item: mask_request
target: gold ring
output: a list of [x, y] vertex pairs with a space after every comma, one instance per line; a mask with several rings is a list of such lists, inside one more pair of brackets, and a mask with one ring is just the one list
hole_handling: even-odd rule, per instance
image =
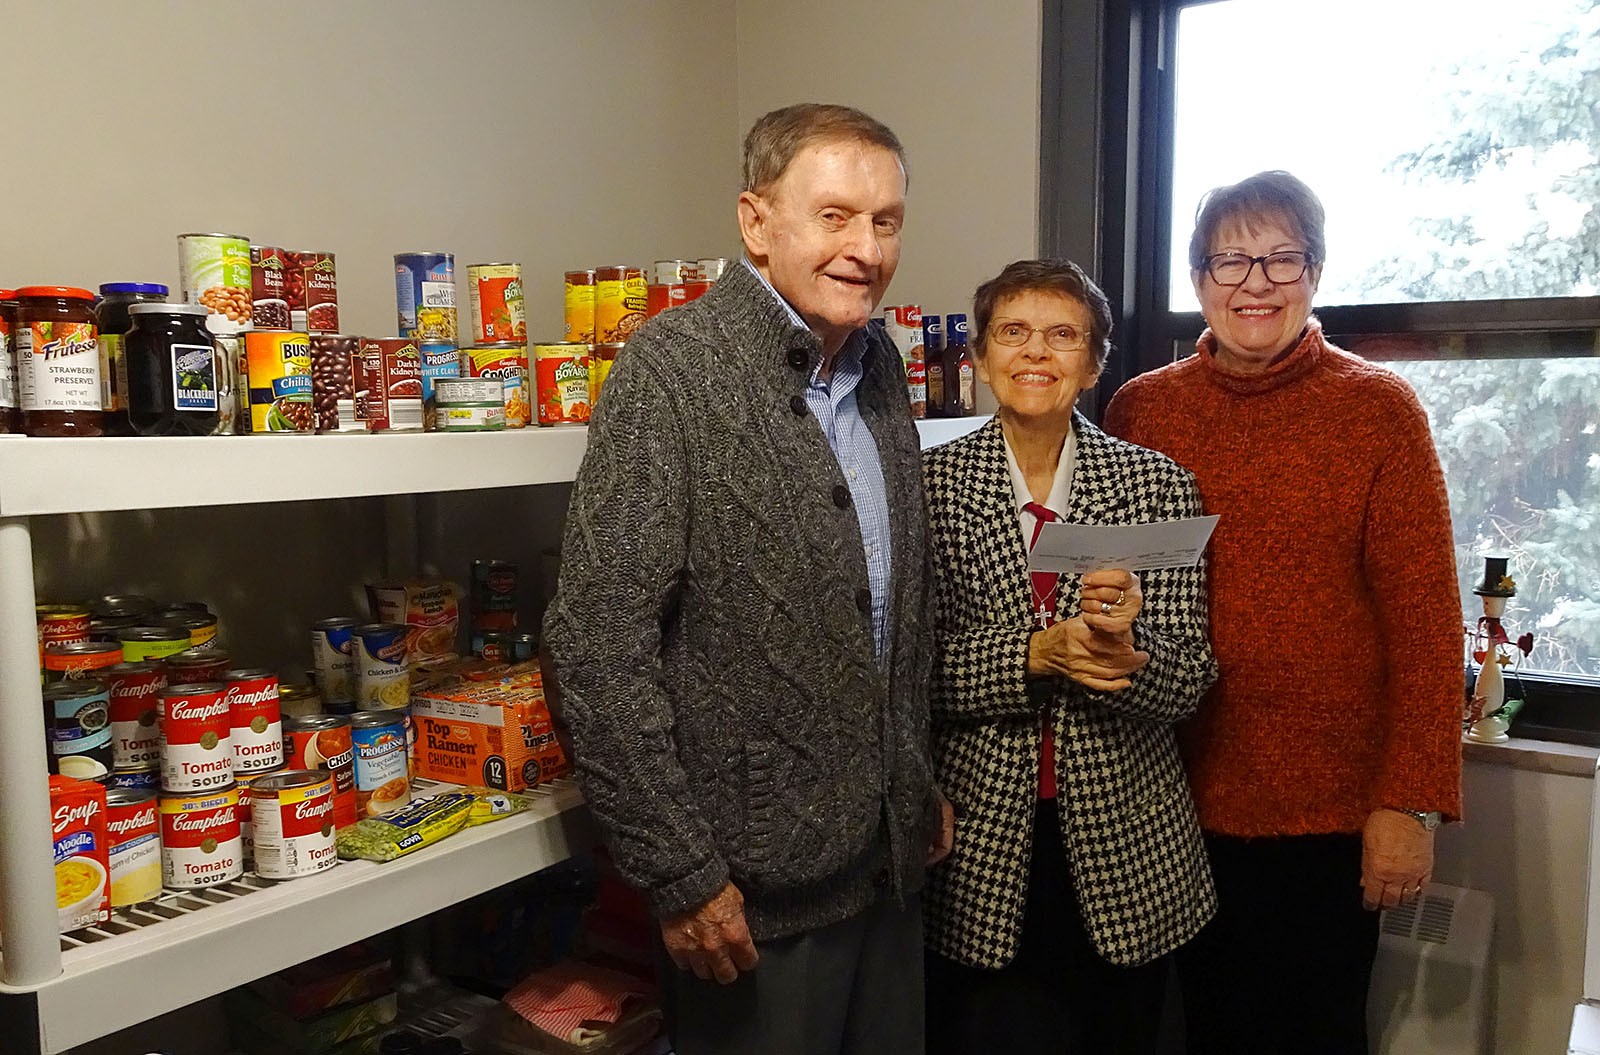
[[1126, 595], [1124, 590], [1119, 590], [1119, 595], [1115, 603], [1117, 605], [1123, 605]]

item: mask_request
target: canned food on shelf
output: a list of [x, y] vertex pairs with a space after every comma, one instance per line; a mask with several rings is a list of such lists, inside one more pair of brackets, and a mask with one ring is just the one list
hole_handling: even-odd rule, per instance
[[125, 662], [140, 662], [155, 659], [161, 659], [192, 647], [190, 631], [186, 629], [167, 626], [135, 626], [119, 631], [117, 636], [123, 647], [123, 658]]
[[128, 786], [128, 781], [116, 781], [116, 776], [128, 771], [143, 772], [158, 770], [160, 765], [159, 691], [167, 686], [166, 668], [158, 661], [124, 663], [100, 671], [100, 677], [108, 686], [113, 766], [115, 771], [113, 781]]
[[253, 859], [256, 873], [266, 879], [285, 880], [312, 875], [333, 868], [337, 863], [332, 779], [329, 773], [319, 770], [285, 770], [254, 779], [249, 790]]
[[232, 658], [229, 653], [210, 644], [189, 648], [160, 660], [168, 672], [168, 682], [172, 684], [190, 684], [225, 680], [224, 676], [232, 666]]
[[565, 273], [564, 289], [565, 341], [592, 344], [595, 340], [595, 272], [591, 270], [574, 270]]
[[180, 288], [184, 302], [202, 304], [209, 310], [207, 326], [214, 333], [230, 334], [250, 329], [252, 317], [252, 281], [250, 244], [244, 236], [207, 233], [178, 235]]
[[528, 425], [531, 419], [531, 406], [528, 401], [528, 358], [526, 345], [510, 343], [498, 343], [462, 348], [462, 377], [489, 380], [499, 380], [502, 385], [501, 397], [505, 411], [505, 427], [518, 428]]
[[104, 781], [113, 769], [109, 690], [103, 681], [85, 678], [46, 685], [43, 690], [44, 711], [50, 751], [50, 770], [74, 779]]
[[395, 263], [399, 335], [422, 340], [458, 341], [458, 334], [452, 254], [443, 252], [412, 252], [395, 254]]
[[247, 384], [251, 433], [310, 433], [313, 428], [313, 385], [309, 337], [307, 333], [290, 331], [252, 331], [244, 335], [247, 381], [241, 381], [241, 388]]
[[491, 343], [499, 341], [523, 341], [527, 338], [521, 265], [516, 263], [491, 263], [468, 265], [469, 301], [473, 343]]
[[107, 792], [101, 785], [53, 774], [48, 779], [53, 832], [54, 877], [57, 897], [59, 930], [64, 933], [105, 922], [109, 919], [109, 860], [106, 824]]
[[239, 798], [237, 789], [231, 782], [225, 786], [187, 794], [164, 794], [158, 798], [162, 827], [161, 833], [163, 885], [175, 889], [193, 889], [225, 884], [243, 875], [244, 858], [238, 812]]
[[367, 391], [367, 426], [374, 432], [422, 431], [425, 425], [420, 347], [416, 339], [409, 338], [362, 338], [361, 347], [364, 386]]
[[355, 765], [356, 804], [358, 816], [376, 816], [402, 807], [410, 801], [409, 762], [406, 733], [407, 715], [401, 711], [358, 713], [351, 718]]
[[312, 380], [312, 397], [315, 423], [318, 433], [367, 432], [367, 422], [358, 414], [356, 379], [364, 377], [359, 337], [339, 334], [313, 334], [309, 339]]
[[284, 764], [283, 735], [278, 695], [278, 678], [275, 672], [258, 668], [229, 670], [224, 677], [229, 714], [234, 774], [249, 774], [277, 769]]
[[648, 304], [647, 286], [643, 269], [623, 266], [608, 266], [595, 269], [595, 343], [624, 343], [646, 319]]
[[533, 350], [536, 381], [535, 386], [538, 425], [587, 423], [590, 416], [590, 378], [589, 345], [576, 343], [536, 344]]
[[230, 714], [226, 698], [227, 684], [214, 682], [190, 685], [174, 685], [157, 692], [161, 738], [162, 786], [169, 793], [195, 793], [231, 785], [233, 781], [233, 767]]
[[44, 679], [46, 683], [100, 676], [99, 672], [123, 662], [121, 645], [114, 642], [87, 641], [49, 646], [44, 652]]
[[110, 906], [114, 909], [127, 908], [154, 900], [160, 894], [162, 879], [160, 825], [158, 814], [158, 797], [155, 791], [113, 786], [107, 790], [107, 826], [110, 884]]
[[311, 637], [313, 664], [323, 698], [331, 705], [353, 705], [356, 698], [356, 665], [353, 633], [359, 621], [351, 618], [335, 617], [317, 621], [311, 625]]
[[357, 819], [354, 782], [353, 748], [351, 736], [351, 717], [346, 715], [316, 714], [302, 717], [286, 718], [283, 723], [285, 743], [286, 764], [291, 768], [328, 771], [332, 775], [334, 794], [334, 821], [338, 828], [346, 827]]

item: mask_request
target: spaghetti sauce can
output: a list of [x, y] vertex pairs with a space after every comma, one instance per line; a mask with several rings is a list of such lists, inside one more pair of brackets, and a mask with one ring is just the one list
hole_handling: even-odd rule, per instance
[[278, 678], [275, 672], [263, 669], [237, 669], [226, 672], [225, 678], [233, 758], [233, 771], [238, 775], [254, 774], [279, 768], [284, 764], [283, 735], [278, 695]]
[[162, 872], [163, 885], [175, 889], [194, 889], [224, 884], [240, 877], [245, 869], [238, 808], [239, 798], [237, 789], [231, 782], [224, 786], [193, 794], [173, 794], [160, 796]]
[[158, 797], [155, 791], [118, 787], [107, 789], [107, 824], [110, 882], [110, 904], [112, 908], [124, 908], [151, 901], [160, 894], [162, 879], [160, 825], [157, 811]]
[[527, 337], [521, 264], [516, 263], [469, 264], [468, 271], [469, 305], [473, 343], [491, 343], [503, 341], [525, 342]]
[[161, 758], [158, 693], [167, 686], [166, 669], [158, 662], [120, 663], [103, 671], [100, 676], [108, 687], [113, 761], [116, 773], [151, 771], [160, 768]]
[[337, 865], [333, 783], [330, 773], [322, 770], [287, 770], [254, 779], [248, 792], [255, 873], [270, 880], [285, 880], [317, 874]]
[[585, 423], [590, 417], [589, 388], [589, 347], [575, 342], [534, 345], [535, 390], [538, 424], [542, 426], [560, 424]]
[[343, 828], [355, 822], [357, 815], [355, 797], [351, 716], [324, 714], [284, 719], [284, 750], [288, 766], [295, 769], [324, 770], [330, 774], [333, 782], [333, 817], [336, 828]]
[[162, 787], [168, 793], [196, 793], [233, 785], [233, 754], [230, 734], [231, 726], [226, 683], [214, 682], [167, 687], [157, 693], [161, 735]]

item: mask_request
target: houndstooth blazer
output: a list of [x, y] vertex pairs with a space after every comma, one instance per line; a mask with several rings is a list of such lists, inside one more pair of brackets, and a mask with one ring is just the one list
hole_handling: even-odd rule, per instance
[[[1207, 636], [1205, 568], [1143, 572], [1144, 606], [1134, 625], [1135, 644], [1152, 656], [1125, 691], [1102, 694], [1062, 677], [1033, 677], [1026, 672], [1031, 615], [1026, 553], [998, 419], [973, 433], [925, 453], [924, 468], [934, 548], [936, 661], [931, 686], [934, 774], [957, 814], [955, 849], [931, 874], [925, 900], [927, 944], [936, 952], [969, 966], [998, 969], [1018, 951], [1026, 900], [1040, 752], [1040, 714], [1052, 716], [1057, 747], [1058, 810], [1064, 845], [1088, 934], [1103, 957], [1115, 965], [1136, 965], [1153, 959], [1188, 941], [1215, 911], [1215, 894], [1172, 725], [1192, 713], [1217, 672]], [[1164, 456], [1109, 436], [1075, 413], [1079, 448], [1065, 521], [1088, 524], [1131, 524], [1201, 515], [1200, 499], [1192, 475]], [[1064, 576], [1058, 594], [1058, 619], [1078, 614], [1080, 577]]]

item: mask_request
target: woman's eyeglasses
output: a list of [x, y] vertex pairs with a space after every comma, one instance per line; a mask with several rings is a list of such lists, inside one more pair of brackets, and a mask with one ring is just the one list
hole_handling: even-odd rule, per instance
[[1252, 269], [1259, 264], [1267, 280], [1275, 284], [1291, 284], [1300, 280], [1312, 262], [1305, 252], [1286, 251], [1260, 256], [1251, 256], [1239, 253], [1219, 253], [1206, 258], [1202, 267], [1217, 285], [1232, 287], [1242, 285], [1247, 279]]
[[1011, 347], [1019, 347], [1027, 344], [1035, 332], [1042, 333], [1045, 345], [1056, 351], [1067, 352], [1078, 350], [1085, 347], [1088, 339], [1086, 334], [1069, 324], [1062, 324], [1039, 330], [1020, 322], [1008, 321], [990, 327], [990, 339], [998, 344]]

